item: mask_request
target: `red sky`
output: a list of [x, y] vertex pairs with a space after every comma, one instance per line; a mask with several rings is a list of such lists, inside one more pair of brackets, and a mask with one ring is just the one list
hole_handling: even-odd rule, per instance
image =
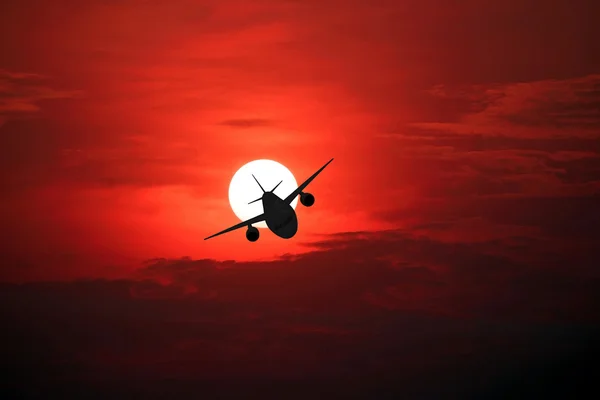
[[[212, 0], [206, 1], [10, 0], [0, 3], [0, 131], [2, 258], [0, 277], [12, 302], [6, 309], [12, 318], [18, 304], [60, 298], [82, 299], [86, 310], [98, 302], [120, 304], [89, 324], [126, 317], [118, 309], [134, 300], [144, 315], [155, 306], [156, 323], [165, 329], [166, 309], [174, 302], [192, 332], [199, 320], [223, 333], [224, 342], [202, 333], [159, 339], [139, 333], [147, 345], [124, 351], [114, 342], [84, 342], [74, 363], [118, 372], [135, 362], [161, 377], [160, 361], [172, 359], [181, 375], [204, 372], [185, 351], [211, 361], [240, 358], [249, 364], [209, 367], [219, 376], [246, 375], [259, 352], [271, 361], [256, 373], [312, 371], [354, 371], [345, 360], [328, 355], [314, 336], [336, 337], [341, 355], [359, 347], [353, 359], [359, 371], [389, 371], [396, 361], [392, 337], [402, 324], [428, 326], [426, 321], [406, 322], [398, 313], [467, 319], [469, 328], [477, 318], [568, 324], [598, 322], [598, 271], [600, 168], [600, 56], [598, 6], [593, 0], [534, 1], [348, 0]], [[246, 242], [243, 229], [206, 242], [201, 239], [238, 222], [228, 203], [227, 190], [234, 172], [248, 161], [265, 157], [285, 164], [300, 182], [333, 156], [336, 160], [309, 187], [318, 200], [312, 209], [297, 208], [300, 228], [292, 242], [279, 239], [264, 231], [257, 243]], [[514, 341], [532, 342], [538, 325], [518, 340], [493, 329], [490, 338], [510, 347]], [[439, 359], [461, 355], [428, 346], [431, 368], [445, 370]], [[27, 325], [17, 328], [51, 338], [64, 337], [63, 331]], [[51, 303], [56, 320], [71, 314], [66, 304]], [[53, 356], [69, 358], [68, 345], [52, 348]], [[374, 339], [391, 345], [391, 352], [367, 344]], [[142, 329], [136, 324], [117, 328], [123, 335]], [[464, 346], [487, 359], [474, 342], [465, 339]], [[387, 353], [380, 365], [363, 357]], [[27, 300], [40, 290], [45, 295]]]

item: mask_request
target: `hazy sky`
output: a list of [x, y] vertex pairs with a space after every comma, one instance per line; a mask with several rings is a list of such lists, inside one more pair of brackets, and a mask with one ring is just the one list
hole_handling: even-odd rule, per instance
[[[52, 347], [52, 357], [69, 359], [76, 365], [126, 372], [132, 364], [149, 374], [164, 374], [160, 362], [173, 362], [175, 376], [211, 371], [220, 376], [246, 376], [262, 354], [269, 361], [254, 372], [261, 375], [392, 371], [398, 364], [420, 376], [406, 361], [422, 358], [402, 353], [403, 346], [425, 346], [422, 371], [445, 370], [443, 359], [461, 359], [461, 350], [487, 360], [476, 335], [499, 341], [493, 351], [535, 341], [538, 323], [598, 322], [598, 274], [600, 159], [600, 49], [597, 1], [301, 0], [205, 1], [11, 0], [0, 3], [0, 131], [2, 259], [0, 274], [14, 305], [44, 304], [22, 312], [64, 322], [72, 301], [89, 311], [98, 303], [112, 306], [87, 322], [100, 329], [107, 320], [138, 322], [116, 322], [118, 334], [107, 342], [81, 334], [69, 345]], [[292, 241], [281, 240], [264, 230], [258, 243], [247, 242], [243, 229], [205, 242], [201, 239], [238, 222], [228, 203], [228, 185], [235, 171], [248, 161], [267, 157], [288, 166], [300, 183], [333, 156], [336, 160], [309, 186], [317, 201], [310, 210], [298, 205], [299, 232]], [[504, 327], [480, 328], [479, 318], [534, 324], [516, 339]], [[15, 328], [53, 339], [66, 334], [49, 322], [47, 326]], [[421, 332], [427, 345], [414, 344], [405, 326]], [[140, 341], [129, 348], [116, 342], [128, 332]], [[186, 333], [171, 333], [175, 317]], [[453, 326], [465, 318], [465, 337]], [[160, 338], [139, 331], [170, 331]], [[200, 358], [215, 367], [204, 370]], [[439, 349], [430, 343], [449, 342]]]

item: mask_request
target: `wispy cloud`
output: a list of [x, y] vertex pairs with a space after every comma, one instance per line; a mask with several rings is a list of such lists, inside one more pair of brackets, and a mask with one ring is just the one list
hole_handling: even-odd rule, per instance
[[[428, 92], [433, 96], [449, 105], [463, 104], [463, 109], [459, 111], [459, 121], [419, 122], [410, 125], [419, 128], [452, 131], [460, 133], [500, 133], [508, 129], [533, 128], [528, 131], [529, 135], [557, 135], [556, 130], [576, 130], [580, 134], [598, 136], [600, 124], [600, 75], [590, 75], [583, 77], [560, 80], [544, 80], [518, 83], [502, 84], [455, 86], [449, 85], [437, 85]], [[524, 131], [519, 129], [519, 134], [523, 135]]]
[[34, 114], [40, 111], [41, 107], [40, 103], [46, 100], [64, 99], [71, 98], [78, 98], [83, 95], [83, 91], [73, 90], [63, 90], [52, 87], [51, 81], [48, 77], [33, 73], [13, 72], [5, 70], [0, 70], [0, 117], [4, 116], [5, 119], [11, 116], [20, 116], [28, 114]]
[[231, 119], [223, 121], [219, 124], [233, 128], [242, 129], [248, 129], [252, 128], [261, 127], [271, 126], [273, 123], [273, 121], [266, 119], [253, 118], [243, 119]]

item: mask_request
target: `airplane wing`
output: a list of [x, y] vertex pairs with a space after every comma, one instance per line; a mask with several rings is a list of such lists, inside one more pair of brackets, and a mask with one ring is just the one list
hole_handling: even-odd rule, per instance
[[241, 228], [258, 222], [264, 221], [265, 219], [264, 213], [257, 216], [226, 229], [222, 231], [212, 235], [204, 239], [205, 240], [209, 239], [216, 236]]
[[323, 169], [333, 161], [333, 158], [330, 160], [316, 172], [303, 183], [295, 190], [289, 195], [286, 197], [284, 201], [289, 204], [302, 192]]

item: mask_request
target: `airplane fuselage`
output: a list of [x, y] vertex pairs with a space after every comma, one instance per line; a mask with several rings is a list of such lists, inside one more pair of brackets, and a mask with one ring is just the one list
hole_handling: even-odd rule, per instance
[[293, 208], [282, 199], [275, 194], [270, 192], [263, 193], [262, 201], [267, 227], [276, 235], [282, 238], [287, 239], [292, 238], [296, 233], [298, 229], [298, 222], [296, 214]]
[[247, 227], [246, 234], [247, 240], [254, 242], [258, 240], [260, 236], [258, 229], [251, 225], [265, 221], [268, 228], [277, 236], [281, 238], [288, 239], [294, 237], [298, 230], [298, 223], [297, 216], [291, 204], [300, 195], [300, 203], [306, 207], [310, 207], [314, 205], [315, 197], [310, 193], [303, 191], [319, 173], [334, 160], [332, 158], [311, 176], [300, 185], [291, 193], [283, 199], [277, 196], [274, 192], [284, 180], [281, 180], [271, 191], [266, 191], [254, 174], [251, 174], [253, 178], [262, 191], [262, 196], [251, 201], [247, 204], [252, 204], [261, 200], [263, 207], [263, 213], [259, 214], [254, 217], [241, 222], [222, 231], [207, 237], [204, 240], [241, 228]]

